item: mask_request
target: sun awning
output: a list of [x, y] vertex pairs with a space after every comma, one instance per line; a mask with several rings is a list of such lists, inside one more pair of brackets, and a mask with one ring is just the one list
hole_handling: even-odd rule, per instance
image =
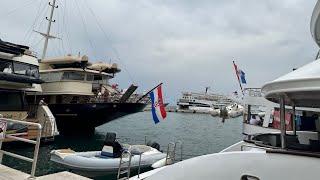
[[296, 106], [303, 107], [309, 107], [320, 108], [320, 60], [316, 60], [304, 66], [281, 77], [271, 82], [266, 84], [262, 87], [262, 91], [265, 95], [265, 98], [273, 102], [279, 103], [279, 96], [285, 96], [285, 105], [292, 105], [293, 102]]
[[313, 11], [311, 19], [310, 28], [311, 33], [314, 40], [318, 45], [319, 47], [320, 45], [320, 17], [319, 19], [320, 15], [320, 2], [319, 0], [316, 4], [316, 5]]

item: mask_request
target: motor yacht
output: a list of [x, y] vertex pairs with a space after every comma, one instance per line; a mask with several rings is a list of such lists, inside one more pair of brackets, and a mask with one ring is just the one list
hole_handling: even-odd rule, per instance
[[[40, 84], [44, 82], [39, 77], [39, 65], [38, 60], [32, 51], [26, 46], [3, 41], [0, 40], [0, 113], [3, 118], [7, 118], [19, 120], [40, 123], [42, 126], [42, 137], [46, 140], [52, 140], [54, 136], [59, 135], [54, 116], [48, 107], [43, 101], [39, 102], [34, 102], [34, 96], [27, 99], [25, 95], [30, 92], [41, 92], [42, 90]], [[13, 135], [29, 139], [35, 139], [37, 135], [37, 130], [31, 127], [10, 123], [7, 126], [7, 134]], [[11, 141], [9, 138], [4, 141]]]
[[126, 115], [142, 111], [148, 103], [143, 100], [136, 99], [142, 96], [134, 96], [137, 98], [131, 98], [131, 96], [138, 86], [132, 85], [122, 94], [117, 88], [109, 84], [109, 80], [113, 78], [116, 73], [121, 72], [116, 64], [111, 64], [100, 62], [94, 63], [90, 63], [87, 56], [74, 56], [68, 55], [63, 57], [58, 57], [43, 59], [40, 63], [40, 75], [44, 83], [41, 84], [43, 91], [37, 94], [36, 100], [44, 99], [47, 103], [56, 118], [57, 123], [60, 133], [65, 134], [93, 133], [96, 127]]

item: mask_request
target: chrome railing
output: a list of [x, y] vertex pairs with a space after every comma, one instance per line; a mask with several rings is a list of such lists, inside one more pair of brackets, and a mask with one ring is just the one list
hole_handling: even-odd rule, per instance
[[245, 88], [244, 90], [244, 94], [245, 94], [252, 97], [262, 97], [263, 95], [262, 91], [261, 93], [261, 88]]
[[[131, 164], [132, 155], [130, 151], [126, 150], [124, 150], [121, 155], [120, 158], [118, 171], [117, 176], [117, 180], [123, 180], [128, 179], [130, 178]], [[128, 160], [127, 161], [123, 159], [127, 156], [128, 158]], [[121, 177], [122, 176], [124, 177]]]
[[[4, 154], [6, 155], [32, 163], [31, 173], [30, 174], [30, 178], [34, 178], [35, 176], [36, 167], [37, 163], [38, 155], [40, 144], [42, 128], [41, 124], [37, 123], [23, 121], [10, 119], [4, 118], [0, 118], [0, 121], [3, 121], [7, 123], [9, 122], [26, 125], [29, 126], [35, 126], [37, 129], [38, 130], [36, 140], [33, 140], [19, 137], [7, 134], [6, 133], [4, 130], [3, 134], [4, 132], [4, 138], [2, 139], [0, 139], [0, 164], [2, 164], [2, 159]], [[31, 158], [17, 154], [3, 150], [2, 149], [2, 144], [5, 139], [11, 139], [28, 143], [33, 144], [35, 145], [34, 154], [33, 153], [33, 158]]]
[[245, 145], [241, 145], [240, 149], [242, 150], [240, 151], [244, 151], [244, 147], [245, 149], [246, 147], [249, 148], [253, 148], [265, 150], [269, 150], [272, 148], [258, 146], [250, 145], [243, 144]]

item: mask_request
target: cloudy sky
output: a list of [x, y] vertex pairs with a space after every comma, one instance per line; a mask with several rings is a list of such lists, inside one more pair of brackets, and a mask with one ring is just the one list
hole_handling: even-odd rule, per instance
[[[210, 86], [212, 91], [227, 94], [239, 88], [232, 65], [232, 59], [245, 71], [249, 87], [261, 87], [264, 83], [273, 79], [307, 63], [314, 59], [318, 49], [311, 37], [309, 25], [312, 11], [317, 0], [267, 0], [261, 1], [251, 0], [136, 0], [57, 0], [58, 7], [55, 11], [52, 35], [58, 36], [62, 40], [51, 40], [49, 45], [48, 56], [59, 56], [70, 53], [88, 54], [92, 61], [111, 61], [119, 64], [122, 70], [113, 81], [120, 84], [121, 88], [126, 88], [131, 82], [140, 85], [140, 91], [149, 89], [160, 82], [164, 82], [164, 90], [167, 101], [174, 103], [179, 96], [181, 91], [204, 91], [206, 86]], [[0, 36], [2, 40], [26, 44], [32, 47], [40, 56], [43, 42], [40, 36], [31, 30], [45, 31], [47, 24], [44, 17], [49, 15], [49, 8], [46, 0], [1, 0], [0, 20], [1, 26]]]

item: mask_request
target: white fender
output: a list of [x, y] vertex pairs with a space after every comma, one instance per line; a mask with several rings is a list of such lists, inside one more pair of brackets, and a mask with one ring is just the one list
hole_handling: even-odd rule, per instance
[[167, 160], [167, 164], [166, 163], [166, 158], [162, 158], [164, 159], [159, 160], [151, 165], [152, 168], [157, 169], [155, 168], [160, 168], [166, 166], [166, 165], [171, 164], [173, 163], [171, 159], [169, 159]]

